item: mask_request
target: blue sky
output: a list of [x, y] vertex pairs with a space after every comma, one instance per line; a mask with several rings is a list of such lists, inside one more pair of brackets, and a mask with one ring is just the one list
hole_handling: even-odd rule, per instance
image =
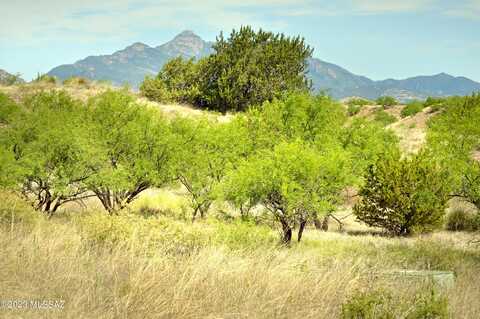
[[57, 65], [71, 63], [90, 55], [109, 54], [138, 41], [154, 46], [164, 43], [185, 29], [192, 30], [206, 40], [213, 40], [221, 30], [227, 33], [233, 28], [249, 24], [255, 27], [293, 35], [302, 35], [315, 50], [314, 56], [339, 65], [354, 73], [367, 76], [376, 80], [388, 78], [404, 78], [416, 75], [428, 75], [443, 72], [458, 76], [465, 76], [480, 82], [480, 66], [478, 59], [480, 48], [480, 0], [338, 0], [205, 0], [201, 1], [187, 0], [85, 0], [81, 1], [59, 0], [0, 0], [0, 10], [2, 17], [0, 24], [0, 68], [12, 72], [19, 72], [28, 80], [38, 73], [45, 73]]

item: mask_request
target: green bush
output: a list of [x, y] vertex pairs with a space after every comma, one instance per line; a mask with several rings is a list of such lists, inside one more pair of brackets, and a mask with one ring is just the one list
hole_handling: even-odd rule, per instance
[[446, 229], [452, 231], [476, 231], [480, 230], [480, 214], [476, 213], [461, 208], [457, 208], [448, 214], [446, 220]]
[[394, 154], [380, 159], [370, 167], [366, 176], [366, 181], [359, 193], [361, 200], [354, 208], [354, 213], [358, 219], [370, 226], [383, 228], [393, 235], [407, 235], [417, 232], [429, 231], [441, 225], [443, 220], [450, 190], [448, 186], [448, 174], [430, 158], [423, 154], [417, 155], [410, 159], [400, 159], [400, 155]]
[[11, 122], [19, 112], [20, 110], [18, 105], [10, 98], [5, 94], [0, 92], [0, 124], [7, 124], [11, 123]]
[[352, 296], [342, 305], [341, 316], [344, 319], [391, 319], [395, 318], [418, 319], [443, 319], [449, 318], [448, 306], [448, 302], [446, 298], [436, 293], [434, 289], [427, 291], [422, 291], [412, 298], [400, 296], [393, 296], [389, 291], [376, 290], [365, 292], [358, 292]]
[[431, 109], [430, 113], [431, 112], [436, 112], [443, 108], [444, 107], [446, 102], [447, 102], [447, 99], [445, 98], [428, 97], [424, 103], [423, 102], [424, 107], [430, 107]]
[[89, 86], [91, 82], [87, 79], [82, 77], [71, 77], [69, 78], [68, 78], [63, 81], [63, 85], [72, 86]]
[[387, 107], [393, 106], [398, 104], [398, 102], [394, 97], [388, 96], [382, 96], [376, 99], [377, 106], [378, 105], [380, 105], [384, 107], [384, 108]]
[[48, 75], [49, 74], [38, 74], [34, 82], [40, 83], [55, 84], [56, 84], [57, 80], [56, 77]]
[[371, 105], [374, 103], [371, 101], [366, 99], [360, 98], [352, 98], [354, 99], [350, 99], [347, 103], [348, 106], [353, 105], [360, 106]]
[[374, 120], [384, 126], [386, 126], [393, 123], [397, 121], [397, 118], [394, 116], [386, 112], [385, 110], [380, 109], [375, 112]]
[[414, 115], [422, 111], [424, 106], [423, 106], [422, 102], [418, 101], [412, 101], [403, 108], [401, 112], [401, 115], [403, 118]]
[[386, 319], [391, 319], [395, 318], [394, 314], [390, 308], [392, 301], [392, 296], [388, 293], [380, 291], [373, 291], [371, 292], [357, 293], [344, 303], [342, 305], [341, 317], [344, 319], [375, 319], [379, 318]]
[[362, 107], [359, 105], [350, 105], [349, 103], [347, 110], [349, 116], [353, 116], [359, 113]]

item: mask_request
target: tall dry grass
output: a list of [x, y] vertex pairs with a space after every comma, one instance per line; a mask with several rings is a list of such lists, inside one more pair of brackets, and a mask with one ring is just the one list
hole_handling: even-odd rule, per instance
[[[86, 242], [74, 224], [49, 220], [39, 222], [32, 228], [18, 224], [0, 233], [0, 299], [64, 299], [66, 307], [62, 310], [0, 310], [0, 318], [301, 318], [339, 318], [342, 303], [357, 290], [365, 290], [386, 286], [400, 298], [409, 298], [422, 284], [396, 281], [380, 276], [386, 269], [395, 268], [403, 262], [412, 263], [407, 252], [421, 241], [436, 242], [461, 249], [465, 242], [448, 234], [439, 234], [423, 239], [393, 239], [364, 236], [355, 237], [344, 234], [321, 234], [311, 231], [307, 234], [306, 242], [289, 248], [265, 247], [242, 249], [231, 249], [225, 246], [211, 246], [176, 254], [160, 249], [147, 256], [141, 243], [134, 245], [127, 242], [106, 246]], [[453, 318], [477, 318], [480, 311], [480, 285], [477, 268], [466, 258], [463, 267], [461, 260], [455, 265], [458, 277], [455, 288], [444, 292], [448, 297]], [[405, 249], [390, 252], [389, 246]]]

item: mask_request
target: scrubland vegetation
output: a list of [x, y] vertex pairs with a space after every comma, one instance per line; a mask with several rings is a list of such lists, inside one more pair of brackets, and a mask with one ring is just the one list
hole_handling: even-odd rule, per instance
[[[63, 310], [0, 309], [1, 317], [54, 318], [477, 318], [480, 311], [479, 251], [480, 167], [476, 157], [480, 143], [480, 95], [427, 100], [419, 110], [404, 112], [406, 117], [430, 111], [425, 144], [413, 154], [402, 152], [398, 137], [388, 126], [398, 119], [383, 109], [398, 102], [384, 100], [370, 119], [323, 95], [312, 95], [305, 80], [304, 58], [311, 53], [302, 40], [244, 28], [227, 39], [218, 38], [213, 58], [196, 62], [177, 59], [166, 65], [156, 79], [145, 79], [141, 94], [158, 101], [192, 103], [218, 112], [237, 112], [227, 118], [211, 113], [167, 115], [157, 103], [145, 103], [126, 89], [107, 90], [83, 100], [69, 94], [67, 88], [94, 84], [76, 79], [65, 82], [65, 89], [23, 90], [15, 99], [0, 93], [0, 279], [0, 298], [18, 299], [41, 298], [66, 300]], [[454, 283], [445, 285], [430, 276], [408, 277], [401, 270], [453, 272]], [[279, 62], [255, 67], [280, 49]], [[292, 67], [278, 74], [281, 57], [290, 59]], [[350, 104], [366, 108], [369, 101], [355, 101]], [[209, 74], [207, 82], [191, 80]]]

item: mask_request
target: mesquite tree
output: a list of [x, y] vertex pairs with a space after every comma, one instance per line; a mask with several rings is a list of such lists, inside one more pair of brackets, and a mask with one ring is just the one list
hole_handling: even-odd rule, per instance
[[240, 122], [235, 120], [229, 123], [219, 123], [206, 119], [197, 120], [185, 119], [177, 119], [172, 126], [176, 136], [177, 153], [176, 168], [176, 176], [178, 180], [185, 188], [190, 196], [190, 200], [193, 211], [193, 221], [199, 215], [203, 218], [207, 213], [216, 196], [215, 189], [222, 179], [228, 169], [251, 151], [246, 129]]
[[95, 128], [90, 132], [91, 141], [96, 150], [95, 161], [99, 166], [97, 172], [86, 181], [89, 188], [98, 198], [106, 210], [113, 215], [137, 198], [142, 192], [151, 187], [161, 187], [172, 180], [172, 163], [173, 147], [170, 129], [166, 121], [159, 112], [136, 103], [134, 97], [123, 91], [109, 91], [92, 99], [89, 103], [89, 118]]
[[285, 245], [292, 241], [292, 232], [297, 224], [299, 228], [297, 238], [300, 242], [306, 223], [319, 214], [328, 212], [338, 203], [341, 190], [349, 183], [350, 164], [345, 152], [340, 149], [336, 148], [320, 152], [303, 142], [293, 142], [291, 143], [282, 143], [271, 150], [264, 150], [245, 160], [237, 169], [230, 172], [222, 185], [225, 199], [238, 205], [249, 202], [263, 205], [280, 225], [282, 230], [282, 241]]
[[50, 93], [39, 93], [25, 99], [21, 109], [1, 132], [2, 151], [5, 161], [5, 169], [8, 169], [8, 184], [15, 189], [37, 210], [52, 214], [60, 207], [66, 203], [88, 197], [84, 181], [94, 173], [96, 168], [90, 160], [93, 153], [85, 133], [89, 130], [88, 126], [83, 120], [85, 113], [81, 103], [72, 99], [64, 92], [52, 92]]

